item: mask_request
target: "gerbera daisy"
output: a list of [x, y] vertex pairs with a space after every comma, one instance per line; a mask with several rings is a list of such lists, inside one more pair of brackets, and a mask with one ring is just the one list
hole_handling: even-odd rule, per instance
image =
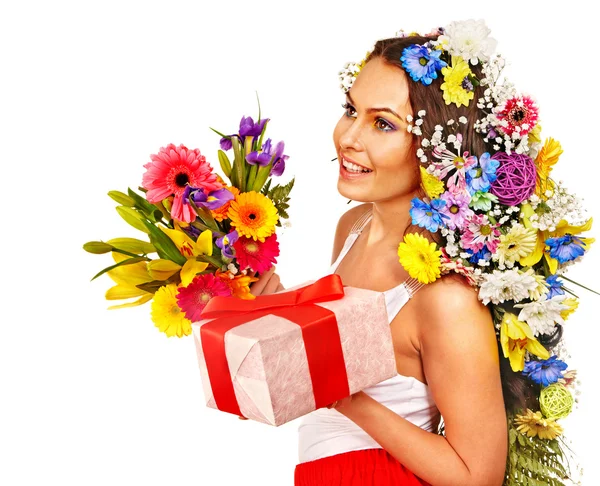
[[241, 273], [234, 275], [229, 271], [223, 272], [217, 269], [216, 276], [222, 279], [222, 280], [231, 290], [233, 296], [245, 300], [251, 300], [256, 299], [254, 295], [250, 293], [250, 284], [259, 280], [258, 278]]
[[200, 274], [195, 277], [187, 287], [181, 287], [177, 295], [177, 302], [185, 314], [186, 317], [193, 322], [201, 320], [201, 312], [209, 301], [215, 296], [231, 296], [233, 291], [219, 278], [212, 274]]
[[473, 215], [473, 211], [469, 207], [470, 197], [466, 194], [453, 194], [449, 192], [446, 192], [440, 196], [440, 199], [446, 202], [445, 206], [439, 211], [448, 216], [449, 220], [446, 220], [446, 224], [450, 229], [454, 230], [457, 228], [462, 228], [465, 223], [465, 221]]
[[558, 358], [555, 354], [546, 360], [531, 360], [526, 363], [522, 373], [536, 383], [547, 386], [555, 382], [562, 377], [562, 371], [567, 370], [567, 364]]
[[499, 126], [505, 133], [512, 136], [513, 132], [517, 132], [520, 136], [524, 136], [535, 127], [538, 119], [539, 111], [535, 102], [528, 96], [520, 96], [511, 98], [507, 101], [497, 115], [497, 117], [501, 122]]
[[421, 184], [428, 197], [431, 199], [434, 199], [444, 192], [444, 183], [436, 177], [428, 172], [424, 167], [420, 166], [421, 180]]
[[427, 241], [427, 238], [415, 233], [409, 233], [404, 237], [404, 241], [399, 244], [398, 251], [399, 261], [413, 279], [414, 278], [425, 284], [435, 281], [441, 274], [440, 268], [441, 264], [440, 258], [442, 255], [441, 251], [436, 250], [436, 243]]
[[470, 155], [468, 151], [463, 151], [461, 156], [460, 148], [463, 140], [462, 134], [457, 134], [453, 140], [449, 137], [449, 142], [454, 144], [456, 150], [456, 154], [446, 148], [434, 147], [432, 152], [433, 156], [440, 160], [431, 163], [434, 169], [436, 176], [442, 180], [449, 175], [447, 182], [448, 189], [455, 194], [466, 191], [466, 177], [465, 172], [477, 162], [477, 157]]
[[468, 221], [465, 231], [461, 236], [461, 241], [463, 248], [476, 252], [480, 250], [485, 246], [493, 253], [495, 253], [499, 242], [500, 232], [498, 228], [499, 224], [491, 223], [486, 215], [474, 214]]
[[[218, 208], [210, 211], [213, 217], [216, 221], [221, 222], [228, 217], [227, 214], [232, 200], [228, 200], [223, 205]], [[234, 186], [227, 186], [223, 189], [225, 189], [232, 193], [234, 198], [241, 193], [238, 188]]]
[[451, 66], [444, 67], [441, 71], [444, 77], [444, 82], [441, 86], [446, 106], [454, 102], [458, 108], [462, 105], [467, 106], [474, 96], [474, 87], [471, 79], [473, 75], [468, 63], [460, 56], [452, 56]]
[[236, 228], [240, 236], [246, 236], [263, 242], [266, 237], [274, 233], [276, 224], [278, 220], [278, 213], [276, 208], [271, 200], [263, 194], [252, 191], [241, 193], [231, 202], [227, 215], [231, 220], [231, 225]]
[[184, 314], [182, 310], [179, 306], [176, 298], [177, 288], [177, 284], [169, 284], [159, 288], [154, 295], [151, 307], [151, 317], [155, 325], [160, 331], [165, 333], [168, 337], [175, 336], [180, 337], [191, 334], [191, 322]]
[[211, 191], [222, 188], [211, 166], [201, 154], [198, 149], [191, 150], [183, 145], [176, 147], [173, 143], [160, 149], [159, 153], [150, 156], [151, 161], [143, 166], [147, 169], [143, 176], [142, 186], [147, 189], [146, 198], [150, 203], [159, 202], [173, 194], [174, 196], [170, 214], [176, 220], [188, 222], [194, 221], [196, 216], [190, 205], [183, 204], [182, 197], [187, 185]]
[[269, 269], [273, 264], [277, 263], [276, 257], [279, 255], [279, 245], [276, 233], [274, 233], [262, 242], [253, 240], [252, 238], [240, 237], [233, 245], [237, 262], [241, 271], [249, 268], [254, 271], [261, 273]]
[[554, 421], [556, 420], [544, 418], [540, 411], [534, 413], [532, 410], [528, 409], [525, 415], [516, 414], [515, 423], [518, 425], [517, 430], [523, 434], [532, 437], [536, 436], [542, 439], [552, 440], [562, 434], [563, 430], [561, 426]]
[[511, 267], [522, 258], [527, 256], [532, 253], [536, 246], [537, 242], [537, 230], [533, 228], [526, 228], [520, 224], [514, 224], [507, 234], [502, 234], [496, 252], [493, 257], [495, 261], [497, 261], [502, 265], [506, 265]]

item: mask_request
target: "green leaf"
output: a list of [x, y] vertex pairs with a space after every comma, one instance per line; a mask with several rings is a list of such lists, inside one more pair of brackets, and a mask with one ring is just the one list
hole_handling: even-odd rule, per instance
[[131, 207], [135, 206], [135, 202], [132, 198], [125, 194], [119, 191], [109, 191], [108, 196], [118, 203], [124, 206]]
[[145, 233], [150, 234], [146, 227], [143, 223], [143, 216], [138, 213], [135, 209], [129, 207], [121, 206], [117, 206], [116, 209], [120, 216], [129, 224], [133, 227]]
[[218, 157], [221, 168], [224, 174], [227, 178], [230, 178], [230, 176], [232, 168], [231, 163], [228, 157], [224, 151], [222, 150], [218, 150]]
[[225, 138], [230, 139], [231, 137], [222, 133], [211, 127], [208, 128], [222, 137]]
[[159, 221], [162, 216], [162, 214], [158, 208], [153, 204], [152, 204], [129, 188], [128, 189], [128, 193], [131, 198], [135, 201], [135, 207], [141, 210], [149, 219], [154, 220], [154, 213], [158, 210], [159, 216]]
[[92, 281], [98, 277], [106, 272], [111, 270], [122, 265], [127, 265], [137, 263], [137, 262], [147, 260], [143, 257], [134, 257], [122, 261], [115, 264], [111, 266], [107, 267], [102, 270], [91, 279], [91, 281]]
[[158, 255], [162, 258], [170, 260], [180, 265], [184, 265], [187, 260], [181, 253], [173, 241], [162, 231], [150, 222], [146, 220], [141, 221], [147, 229], [150, 236], [150, 240], [156, 248]]
[[99, 241], [92, 241], [84, 244], [83, 249], [88, 252], [94, 254], [103, 254], [112, 251], [112, 245]]
[[134, 238], [114, 238], [107, 241], [107, 243], [119, 249], [127, 251], [132, 253], [139, 254], [146, 254], [156, 252], [156, 248], [150, 243], [145, 241]]

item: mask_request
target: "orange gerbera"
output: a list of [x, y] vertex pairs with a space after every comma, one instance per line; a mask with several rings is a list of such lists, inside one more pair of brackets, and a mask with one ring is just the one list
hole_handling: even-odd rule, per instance
[[271, 199], [260, 193], [253, 191], [238, 194], [230, 205], [227, 215], [231, 221], [231, 226], [234, 226], [240, 236], [246, 236], [262, 242], [269, 236], [275, 232], [275, 227], [278, 220], [278, 212]]

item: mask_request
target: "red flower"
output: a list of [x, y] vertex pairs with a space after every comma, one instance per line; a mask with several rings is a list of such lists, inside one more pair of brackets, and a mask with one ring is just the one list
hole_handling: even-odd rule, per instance
[[180, 288], [176, 296], [178, 304], [185, 314], [186, 318], [194, 322], [201, 320], [201, 312], [210, 300], [215, 296], [231, 296], [233, 291], [219, 278], [212, 274], [202, 274], [196, 276], [188, 286]]
[[500, 129], [510, 136], [515, 131], [523, 137], [529, 133], [535, 126], [538, 120], [539, 110], [536, 103], [528, 96], [513, 97], [507, 101], [502, 109], [497, 115], [498, 119], [502, 121], [505, 120], [508, 126], [500, 125]]
[[264, 242], [256, 241], [254, 239], [243, 236], [238, 239], [233, 245], [236, 253], [235, 256], [242, 271], [249, 267], [254, 271], [261, 273], [269, 269], [275, 263], [277, 263], [276, 258], [279, 254], [279, 245], [275, 232], [270, 236], [266, 237]]

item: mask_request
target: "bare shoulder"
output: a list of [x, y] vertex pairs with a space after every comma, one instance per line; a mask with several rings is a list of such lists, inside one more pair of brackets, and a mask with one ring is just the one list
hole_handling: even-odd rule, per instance
[[334, 240], [332, 256], [332, 263], [336, 260], [341, 250], [348, 235], [354, 224], [358, 219], [372, 208], [372, 203], [364, 203], [353, 207], [346, 211], [339, 219], [336, 229]]

